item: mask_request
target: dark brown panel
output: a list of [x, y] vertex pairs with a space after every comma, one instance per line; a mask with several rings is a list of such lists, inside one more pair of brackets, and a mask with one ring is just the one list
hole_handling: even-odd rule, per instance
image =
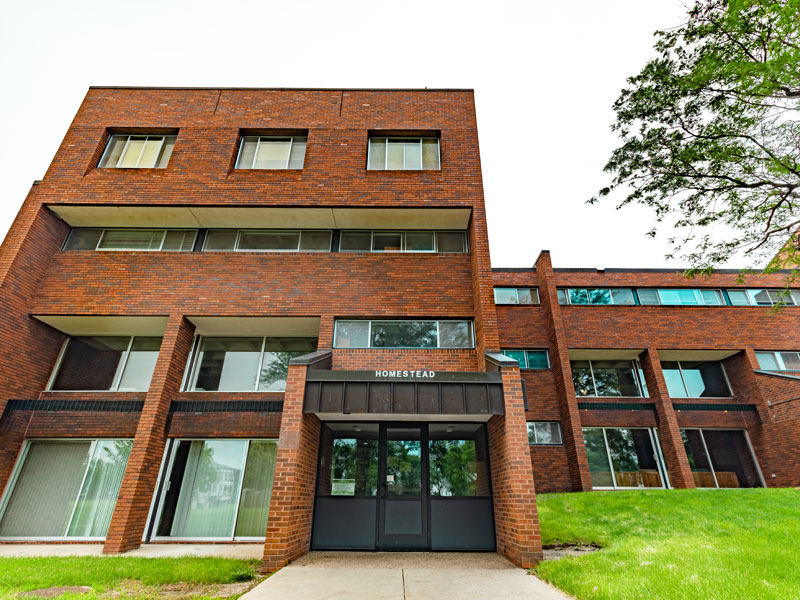
[[320, 393], [322, 384], [319, 382], [307, 382], [306, 384], [304, 400], [304, 412], [308, 412], [315, 413], [319, 412]]
[[418, 410], [419, 414], [437, 414], [440, 412], [439, 401], [439, 384], [422, 383], [417, 385], [417, 396]]
[[466, 397], [466, 414], [489, 414], [489, 404], [487, 388], [486, 386], [478, 385], [470, 385], [464, 386]]
[[351, 382], [346, 384], [345, 390], [344, 409], [344, 413], [366, 413], [368, 409], [367, 397], [369, 384], [364, 382]]
[[441, 410], [442, 414], [464, 414], [464, 409], [463, 384], [441, 384]]
[[369, 397], [368, 404], [370, 413], [391, 413], [391, 383], [371, 383], [369, 389]]
[[491, 414], [505, 414], [504, 405], [504, 400], [502, 386], [496, 385], [489, 385], [489, 394], [491, 406]]
[[417, 412], [416, 403], [415, 383], [393, 383], [392, 412], [396, 414], [414, 414]]
[[326, 413], [343, 413], [343, 383], [335, 382], [323, 382], [321, 392], [319, 406], [320, 404], [319, 412]]

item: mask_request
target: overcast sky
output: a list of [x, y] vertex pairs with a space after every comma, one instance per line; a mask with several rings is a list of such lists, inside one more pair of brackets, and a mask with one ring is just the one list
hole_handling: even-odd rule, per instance
[[679, 24], [686, 10], [680, 0], [575, 0], [570, 2], [436, 1], [305, 1], [139, 1], [134, 3], [87, 0], [72, 1], [6, 2], [0, 22], [0, 127], [4, 135], [0, 150], [3, 199], [0, 209], [0, 235], [5, 235], [33, 180], [42, 178], [89, 85], [305, 87], [474, 87], [493, 267], [530, 267], [541, 249], [550, 249], [556, 267], [652, 267], [677, 266], [665, 261], [667, 233], [654, 241], [643, 236], [653, 223], [651, 212], [638, 206], [616, 211], [613, 198], [596, 207], [584, 202], [609, 180], [601, 170], [616, 141], [609, 128], [613, 118], [611, 106], [628, 76], [636, 74], [652, 52], [654, 30]]

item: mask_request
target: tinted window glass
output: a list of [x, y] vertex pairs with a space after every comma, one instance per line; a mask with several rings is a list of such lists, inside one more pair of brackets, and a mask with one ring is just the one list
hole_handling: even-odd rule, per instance
[[375, 232], [373, 236], [372, 250], [377, 252], [390, 251], [398, 252], [402, 250], [402, 237], [401, 233], [381, 233]]
[[441, 253], [462, 253], [466, 251], [465, 234], [462, 232], [437, 232], [437, 251]]
[[130, 351], [126, 359], [124, 369], [117, 388], [121, 391], [128, 390], [148, 390], [156, 364], [162, 340], [158, 337], [137, 337], [133, 341]]
[[372, 347], [399, 348], [405, 347], [412, 348], [437, 348], [437, 333], [436, 322], [432, 321], [372, 321], [371, 342]]
[[681, 361], [680, 364], [689, 398], [712, 397], [730, 397], [730, 392], [721, 365], [717, 362], [695, 362]]
[[200, 391], [255, 391], [258, 368], [263, 338], [203, 338], [199, 349], [197, 373], [194, 389]]
[[259, 376], [259, 391], [285, 391], [289, 365], [291, 359], [317, 350], [317, 338], [302, 338], [292, 337], [276, 338], [268, 337], [265, 344], [265, 350]]
[[502, 353], [506, 356], [513, 359], [518, 361], [521, 369], [526, 368], [526, 355], [525, 351], [521, 350], [503, 350]]
[[439, 321], [439, 348], [473, 348], [473, 344], [471, 323], [466, 321]]
[[405, 250], [411, 252], [434, 252], [434, 232], [410, 232], [405, 234]]
[[234, 250], [236, 246], [236, 242], [238, 233], [237, 230], [208, 230], [205, 240], [204, 250], [210, 251], [219, 250]]
[[325, 423], [323, 427], [319, 464], [319, 472], [317, 484], [317, 493], [321, 495], [348, 496], [375, 496], [377, 492], [378, 448], [378, 425], [367, 423]]
[[539, 351], [527, 351], [527, 356], [528, 368], [533, 369], [546, 369], [550, 368], [547, 350], [541, 350]]
[[635, 304], [633, 296], [633, 293], [631, 289], [620, 288], [618, 289], [612, 289], [611, 292], [614, 305], [631, 305]]
[[94, 229], [74, 228], [71, 232], [64, 249], [67, 250], [95, 250], [103, 232], [103, 229]]
[[348, 251], [371, 252], [371, 232], [365, 232], [343, 231], [340, 238], [340, 251]]
[[369, 327], [370, 325], [368, 321], [336, 321], [335, 336], [335, 345], [339, 348], [365, 348], [369, 346]]
[[518, 304], [517, 292], [517, 288], [494, 288], [494, 296], [496, 304]]
[[488, 496], [490, 491], [487, 451], [482, 424], [430, 424], [429, 432], [430, 492], [432, 496], [461, 497]]
[[595, 390], [590, 367], [589, 361], [571, 361], [573, 380], [576, 395], [580, 397], [595, 396]]
[[52, 390], [84, 390], [89, 391], [110, 390], [114, 384], [120, 362], [130, 343], [130, 337], [71, 337], [68, 342], [58, 373], [52, 385]]

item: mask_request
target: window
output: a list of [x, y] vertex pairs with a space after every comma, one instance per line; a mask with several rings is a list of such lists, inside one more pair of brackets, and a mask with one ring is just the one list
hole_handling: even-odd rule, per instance
[[244, 539], [265, 537], [274, 475], [277, 446], [276, 440], [182, 440], [173, 440], [168, 448], [165, 463], [167, 476], [160, 490], [154, 538]]
[[559, 445], [563, 444], [560, 426], [560, 422], [528, 422], [527, 424], [529, 445]]
[[95, 337], [72, 337], [68, 339], [57, 364], [48, 389], [60, 391], [146, 391], [149, 387], [157, 359], [161, 343], [161, 337], [97, 336]]
[[23, 447], [18, 467], [12, 475], [7, 493], [0, 508], [0, 538], [54, 539], [59, 538], [105, 538], [113, 512], [132, 445], [131, 439], [111, 440], [45, 440], [27, 441]]
[[340, 252], [415, 252], [462, 253], [466, 252], [466, 237], [463, 231], [394, 231], [341, 231], [340, 246]]
[[329, 252], [331, 248], [331, 240], [332, 232], [328, 230], [250, 230], [212, 229], [207, 232], [203, 250], [208, 251], [276, 252]]
[[697, 488], [749, 488], [762, 486], [756, 461], [744, 430], [717, 430], [683, 429], [681, 434], [695, 483]]
[[547, 350], [501, 350], [501, 353], [518, 361], [520, 365], [520, 369], [534, 369], [541, 370], [550, 368], [549, 355]]
[[530, 305], [539, 304], [538, 288], [504, 288], [494, 287], [494, 295], [495, 303], [503, 305]]
[[583, 428], [583, 434], [593, 488], [598, 489], [643, 488], [665, 488], [666, 472], [656, 429], [632, 428]]
[[764, 370], [779, 370], [800, 371], [800, 352], [756, 352], [756, 356], [758, 360], [760, 368]]
[[307, 136], [242, 136], [240, 147], [235, 167], [237, 169], [302, 169], [306, 150]]
[[372, 321], [364, 320], [336, 320], [335, 327], [334, 348], [474, 348], [472, 321], [417, 321], [395, 320]]
[[731, 393], [721, 362], [704, 361], [662, 361], [661, 365], [670, 397], [675, 398], [731, 397]]
[[285, 391], [286, 379], [288, 375], [289, 361], [293, 358], [315, 351], [317, 347], [317, 339], [302, 337], [198, 337], [190, 378], [187, 387], [187, 391]]
[[635, 304], [632, 290], [628, 288], [562, 288], [557, 290], [559, 304], [566, 305], [631, 305]]
[[88, 228], [76, 228], [72, 229], [63, 249], [68, 250], [130, 251], [156, 251], [187, 252], [192, 250], [197, 234], [197, 230], [180, 229], [110, 229]]
[[789, 305], [800, 305], [800, 290], [766, 289], [729, 289], [727, 292], [732, 305], [739, 306], [747, 306], [751, 305], [760, 306], [771, 306], [783, 303]]
[[718, 289], [638, 289], [637, 293], [640, 303], [644, 305], [713, 305], [717, 306], [726, 304], [722, 291]]
[[572, 360], [571, 365], [576, 396], [581, 397], [647, 397], [647, 390], [641, 366], [637, 360]]
[[98, 167], [103, 168], [166, 168], [176, 140], [176, 135], [123, 135], [111, 135]]
[[439, 138], [435, 137], [370, 137], [369, 141], [367, 170], [440, 170], [440, 159]]
[[430, 495], [434, 497], [467, 497], [490, 496], [488, 452], [483, 424], [469, 423], [430, 423], [429, 428], [429, 461]]

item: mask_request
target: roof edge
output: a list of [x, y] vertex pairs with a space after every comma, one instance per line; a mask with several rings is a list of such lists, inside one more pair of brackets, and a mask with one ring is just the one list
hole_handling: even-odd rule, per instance
[[218, 90], [272, 91], [336, 91], [340, 92], [359, 91], [413, 92], [467, 92], [474, 93], [474, 88], [352, 88], [335, 87], [331, 88], [321, 87], [258, 87], [236, 86], [229, 87], [201, 86], [117, 86], [91, 85], [88, 89], [155, 90], [201, 90], [205, 91]]

